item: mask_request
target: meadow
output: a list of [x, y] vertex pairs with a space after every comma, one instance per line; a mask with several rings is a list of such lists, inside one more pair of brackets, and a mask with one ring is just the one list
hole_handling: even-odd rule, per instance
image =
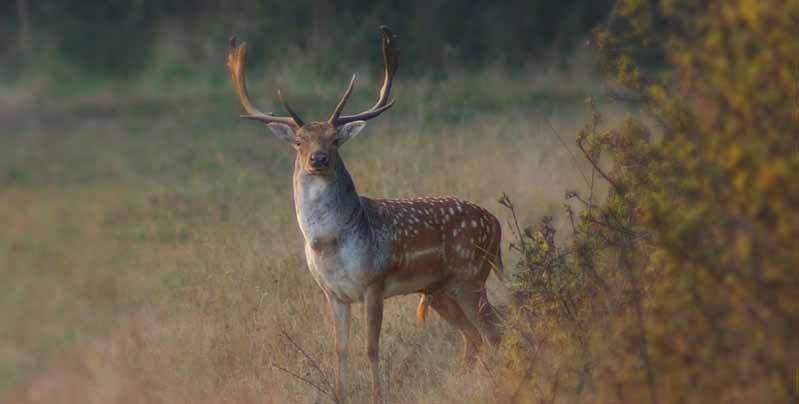
[[[240, 108], [220, 62], [219, 69], [188, 80], [145, 75], [131, 80], [85, 82], [34, 77], [5, 85], [0, 92], [0, 244], [0, 401], [18, 403], [110, 403], [330, 402], [332, 354], [331, 324], [322, 294], [305, 269], [301, 236], [295, 223], [290, 178], [294, 153], [260, 125], [238, 119]], [[486, 207], [506, 223], [510, 215], [496, 200], [505, 192], [513, 199], [522, 222], [532, 223], [542, 216], [554, 216], [556, 227], [565, 228], [562, 206], [566, 190], [583, 189], [587, 163], [574, 157], [574, 135], [589, 116], [582, 100], [603, 91], [589, 67], [577, 60], [571, 69], [545, 66], [510, 72], [495, 67], [474, 72], [450, 72], [443, 78], [430, 75], [402, 76], [402, 68], [394, 86], [397, 105], [344, 148], [343, 156], [361, 194], [376, 197], [455, 195]], [[387, 302], [381, 353], [387, 397], [392, 403], [491, 402], [495, 373], [485, 364], [470, 372], [460, 373], [461, 337], [434, 314], [422, 329], [413, 320], [417, 296], [398, 297]], [[304, 116], [320, 119], [330, 112], [347, 79], [315, 76], [289, 62], [266, 71], [249, 71], [250, 91], [265, 111], [277, 105], [273, 91], [280, 87]], [[355, 399], [367, 400], [368, 380], [360, 309], [355, 309], [351, 349]], [[380, 77], [362, 66], [350, 110], [370, 106]], [[500, 306], [507, 302], [507, 286], [490, 278], [491, 299]], [[507, 250], [510, 228], [505, 224], [504, 260], [510, 272], [517, 258]], [[625, 114], [619, 106], [603, 105], [611, 120]]]

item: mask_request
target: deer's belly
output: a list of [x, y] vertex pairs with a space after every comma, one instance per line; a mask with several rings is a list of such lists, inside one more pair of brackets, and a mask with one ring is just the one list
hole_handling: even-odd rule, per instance
[[419, 292], [425, 290], [445, 278], [443, 257], [444, 251], [443, 246], [434, 244], [426, 248], [418, 248], [413, 250], [398, 252], [393, 255], [394, 260], [386, 272], [385, 281], [385, 297]]
[[333, 246], [329, 246], [323, 249], [313, 248], [312, 243], [306, 245], [306, 256], [309, 268], [320, 287], [343, 302], [361, 302], [369, 283], [369, 257], [361, 252], [362, 248], [356, 242], [344, 242]]
[[432, 285], [444, 279], [439, 274], [430, 272], [423, 272], [415, 274], [405, 273], [389, 275], [386, 278], [384, 297], [388, 298], [394, 296], [422, 292]]

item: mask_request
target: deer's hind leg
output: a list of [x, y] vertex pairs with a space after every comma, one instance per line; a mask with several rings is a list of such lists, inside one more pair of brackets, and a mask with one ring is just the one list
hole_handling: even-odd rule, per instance
[[449, 291], [450, 296], [455, 300], [466, 318], [475, 327], [479, 330], [479, 333], [486, 342], [493, 347], [497, 348], [501, 341], [501, 335], [497, 313], [488, 300], [485, 287], [484, 281], [464, 281], [457, 285], [453, 285]]
[[442, 291], [432, 295], [431, 307], [446, 321], [460, 332], [464, 341], [464, 353], [461, 365], [463, 369], [469, 369], [473, 367], [478, 352], [482, 343], [482, 339], [478, 330], [467, 318], [455, 300]]

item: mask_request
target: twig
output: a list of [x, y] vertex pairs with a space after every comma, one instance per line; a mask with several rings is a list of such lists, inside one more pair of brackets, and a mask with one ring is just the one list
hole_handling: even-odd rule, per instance
[[602, 170], [599, 168], [598, 164], [590, 155], [587, 150], [583, 147], [582, 142], [577, 142], [578, 147], [583, 153], [585, 157], [592, 165], [596, 172], [600, 174], [619, 194], [623, 194], [623, 189]]
[[615, 225], [597, 220], [592, 218], [586, 218], [590, 223], [599, 225], [605, 227], [609, 228], [617, 232], [625, 234], [625, 235], [633, 237], [633, 241], [635, 241], [639, 238], [644, 236], [636, 232], [628, 229], [621, 226]]
[[587, 177], [580, 168], [576, 157], [572, 151], [568, 147], [566, 143], [555, 129], [548, 118], [546, 118], [547, 123], [550, 128], [563, 147], [570, 155], [573, 161], [575, 169], [578, 171], [583, 178], [587, 186], [591, 186]]
[[294, 347], [298, 351], [310, 362], [312, 367], [321, 375], [324, 382], [328, 389], [332, 391], [332, 387], [330, 383], [326, 373], [322, 371], [318, 364], [299, 344], [294, 341], [291, 337], [285, 330], [281, 329], [280, 331], [281, 335], [287, 339]]
[[[576, 199], [589, 209], [589, 213], [590, 212], [592, 207], [599, 207], [596, 205], [594, 205], [591, 199], [593, 194], [593, 185], [591, 187], [589, 195], [589, 200], [583, 199], [577, 192], [573, 192], [575, 193], [568, 195], [572, 198]], [[592, 183], [593, 184], [593, 177], [595, 172], [596, 171], [592, 170]]]
[[291, 371], [273, 363], [269, 363], [272, 367], [285, 373], [313, 387], [318, 391], [326, 396], [330, 398], [335, 402], [336, 400], [334, 396], [328, 391], [319, 386], [313, 382]]
[[[591, 179], [589, 188], [588, 203], [588, 216], [591, 217], [593, 216], [592, 210], [593, 206], [594, 194], [594, 190], [596, 175], [596, 171], [592, 166], [591, 175]], [[592, 132], [592, 137], [596, 137], [596, 127], [598, 119], [597, 114], [595, 110], [595, 105], [592, 100], [591, 105], [593, 111], [592, 116], [593, 116], [591, 128]], [[614, 6], [614, 11], [615, 13], [615, 8], [618, 4], [618, 1]]]
[[623, 94], [619, 92], [609, 88], [606, 91], [606, 95], [610, 100], [614, 101], [618, 101], [633, 105], [635, 106], [644, 104], [651, 100], [650, 98], [644, 95], [637, 95]]
[[500, 199], [500, 203], [507, 207], [511, 211], [513, 222], [509, 224], [515, 227], [515, 231], [521, 245], [524, 246], [523, 233], [520, 227], [516, 213], [515, 208], [512, 202], [505, 192]]

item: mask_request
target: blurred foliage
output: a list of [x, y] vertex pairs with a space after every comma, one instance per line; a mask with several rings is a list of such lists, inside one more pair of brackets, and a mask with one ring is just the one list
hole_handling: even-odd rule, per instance
[[[571, 191], [567, 196], [582, 208], [574, 221], [574, 236], [562, 246], [555, 243], [554, 231], [545, 219], [537, 228], [516, 229], [515, 249], [521, 254], [520, 273], [515, 288], [519, 303], [508, 338], [513, 384], [508, 393], [517, 399], [527, 394], [543, 401], [636, 402], [799, 402], [799, 276], [797, 272], [799, 229], [799, 57], [799, 2], [774, 0], [718, 2], [626, 0], [619, 3], [619, 22], [595, 35], [606, 66], [625, 88], [625, 99], [640, 103], [645, 113], [610, 129], [602, 129], [599, 114], [578, 136], [578, 145], [594, 168], [586, 197]], [[671, 68], [656, 74], [646, 67], [655, 54], [664, 58]], [[608, 186], [607, 199], [597, 205], [594, 178]]]
[[[308, 52], [307, 60], [322, 73], [337, 69], [346, 60], [373, 60], [379, 50], [375, 44], [378, 24], [388, 24], [402, 39], [403, 67], [407, 71], [439, 70], [445, 66], [472, 68], [496, 64], [520, 66], [553, 49], [569, 49], [608, 13], [611, 0], [513, 1], [492, 3], [448, 0], [420, 1], [377, 1], [349, 0], [333, 2], [327, 0], [265, 1], [239, 0], [220, 2], [204, 0], [126, 1], [39, 1], [19, 0], [0, 4], [0, 30], [6, 38], [18, 38], [4, 49], [0, 48], [0, 58], [20, 71], [28, 67], [23, 56], [32, 57], [37, 67], [46, 67], [43, 62], [55, 59], [80, 72], [104, 75], [124, 75], [137, 72], [161, 58], [170, 56], [157, 51], [158, 42], [168, 37], [178, 37], [180, 51], [189, 54], [182, 62], [213, 66], [218, 62], [230, 35], [234, 34], [258, 44], [251, 56], [255, 64], [275, 60], [295, 52]], [[26, 25], [32, 34], [25, 38]]]

